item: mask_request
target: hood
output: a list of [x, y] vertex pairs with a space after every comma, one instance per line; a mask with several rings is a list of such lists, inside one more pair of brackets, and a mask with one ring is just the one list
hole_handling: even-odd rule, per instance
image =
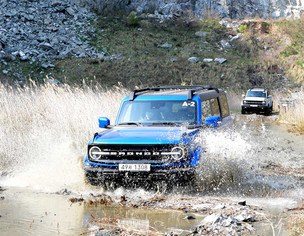
[[137, 127], [131, 126], [133, 127], [117, 127], [98, 134], [93, 141], [94, 143], [105, 144], [176, 144], [180, 143], [180, 141], [184, 133], [189, 133], [190, 131], [183, 127]]

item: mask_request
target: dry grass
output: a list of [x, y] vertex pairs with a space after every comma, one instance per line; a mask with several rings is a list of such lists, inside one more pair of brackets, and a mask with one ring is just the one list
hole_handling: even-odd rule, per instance
[[124, 88], [118, 87], [111, 90], [106, 90], [101, 87], [90, 88], [84, 84], [82, 88], [65, 85], [58, 86], [47, 83], [39, 86], [32, 83], [28, 86], [24, 88], [14, 88], [1, 85], [0, 90], [0, 163], [0, 173], [5, 170], [9, 166], [14, 166], [30, 160], [36, 156], [45, 154], [48, 148], [52, 149], [56, 148], [55, 143], [67, 143], [75, 147], [80, 156], [84, 155], [87, 142], [98, 129], [98, 117], [103, 116], [109, 117], [113, 124], [120, 102], [127, 92]]
[[290, 234], [288, 235], [293, 236], [297, 236], [304, 235], [304, 215], [300, 212], [296, 213], [292, 213], [292, 214], [288, 216], [288, 227]]
[[288, 209], [289, 213], [290, 212], [287, 219], [287, 227], [289, 231], [291, 236], [297, 236], [304, 235], [304, 221], [303, 208], [304, 210], [303, 203], [303, 198], [302, 201], [302, 205], [299, 207]]
[[303, 117], [304, 111], [304, 102], [296, 102], [295, 106], [294, 106], [283, 108], [280, 111], [280, 117], [279, 121], [283, 121], [289, 124], [293, 125], [293, 126], [289, 131], [297, 134], [304, 135], [304, 115]]

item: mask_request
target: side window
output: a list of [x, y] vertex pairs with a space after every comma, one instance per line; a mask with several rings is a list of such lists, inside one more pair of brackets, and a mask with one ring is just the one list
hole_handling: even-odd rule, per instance
[[211, 104], [212, 114], [211, 112], [212, 116], [220, 116], [220, 112], [219, 105], [217, 98], [214, 98], [210, 100]]
[[201, 101], [201, 109], [202, 119], [202, 123], [204, 123], [205, 119], [210, 116], [211, 116], [211, 109], [210, 100], [204, 100], [206, 101]]
[[226, 95], [221, 95], [220, 97], [220, 101], [222, 113], [222, 117], [225, 117], [229, 115], [229, 109], [227, 100]]

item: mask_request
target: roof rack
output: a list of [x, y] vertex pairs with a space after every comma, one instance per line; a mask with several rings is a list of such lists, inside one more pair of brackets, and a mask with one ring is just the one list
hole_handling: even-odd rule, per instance
[[264, 89], [264, 91], [269, 90], [270, 89], [265, 87], [259, 86], [253, 86], [255, 87], [251, 87], [250, 90], [255, 89]]
[[208, 90], [214, 90], [218, 93], [219, 93], [219, 89], [216, 87], [215, 87], [208, 85], [184, 85], [186, 86], [180, 85], [174, 85], [170, 86], [163, 86], [151, 87], [140, 89], [133, 90], [130, 94], [129, 99], [131, 101], [133, 101], [138, 93], [149, 91], [171, 90], [172, 89], [189, 89], [187, 98], [188, 100], [192, 100], [193, 96], [194, 93], [198, 91], [207, 89]]

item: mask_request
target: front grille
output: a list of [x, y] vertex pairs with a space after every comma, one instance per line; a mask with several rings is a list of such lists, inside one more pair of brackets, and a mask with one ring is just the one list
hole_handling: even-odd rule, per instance
[[246, 104], [252, 104], [259, 105], [263, 105], [263, 102], [261, 101], [246, 101]]
[[[165, 153], [170, 153], [172, 148], [175, 147], [172, 145], [88, 145], [88, 152], [89, 160], [93, 162], [104, 163], [118, 163], [122, 161], [141, 161], [139, 162], [145, 161], [145, 163], [157, 164], [168, 163], [170, 159], [172, 159], [171, 155]], [[91, 158], [89, 151], [92, 146], [98, 146], [102, 152], [102, 156], [97, 160]], [[187, 158], [187, 155], [184, 156]]]

